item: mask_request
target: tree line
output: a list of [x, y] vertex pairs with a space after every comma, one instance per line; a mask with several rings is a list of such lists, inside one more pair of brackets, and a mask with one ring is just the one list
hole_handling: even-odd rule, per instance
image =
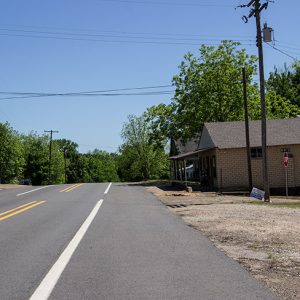
[[169, 173], [167, 155], [164, 146], [155, 144], [150, 139], [150, 133], [149, 126], [145, 121], [144, 117], [129, 116], [128, 123], [125, 123], [122, 131], [122, 135], [124, 143], [120, 146], [118, 153], [110, 153], [96, 149], [87, 153], [80, 153], [78, 150], [78, 144], [70, 140], [64, 139], [53, 140], [51, 147], [51, 168], [49, 174], [49, 151], [50, 143], [48, 135], [39, 135], [33, 132], [27, 135], [18, 133], [7, 123], [0, 123], [0, 183], [19, 183], [36, 185], [68, 183], [87, 182], [106, 182], [129, 181], [137, 181], [151, 179], [168, 178]]
[[[170, 153], [168, 146], [169, 140], [181, 140], [183, 143], [190, 139], [198, 136], [204, 123], [209, 122], [237, 121], [244, 120], [242, 73], [242, 67], [246, 68], [249, 118], [254, 121], [261, 118], [259, 87], [257, 73], [257, 56], [247, 54], [246, 49], [240, 49], [240, 43], [231, 41], [223, 41], [218, 47], [201, 45], [198, 55], [187, 53], [179, 66], [179, 72], [172, 80], [176, 92], [169, 105], [161, 104], [147, 108], [141, 116], [130, 115], [124, 124], [122, 132], [123, 143], [116, 153], [110, 153], [96, 149], [87, 153], [79, 153], [78, 146], [75, 142], [66, 139], [54, 140], [52, 146], [52, 156], [51, 173], [49, 177], [49, 140], [47, 136], [34, 133], [27, 135], [17, 133], [8, 123], [0, 124], [0, 179], [2, 183], [17, 182], [22, 179], [30, 179], [32, 184], [59, 183], [118, 181], [135, 181], [168, 178], [169, 174], [169, 166], [168, 157]], [[291, 118], [300, 115], [300, 61], [296, 61], [290, 66], [285, 65], [282, 69], [275, 67], [266, 81], [266, 95], [267, 115], [268, 119], [285, 118]]]
[[21, 134], [12, 129], [8, 123], [0, 124], [0, 177], [1, 183], [17, 183], [25, 181], [34, 185], [39, 185], [53, 183], [99, 182], [110, 181], [119, 181], [116, 162], [115, 155], [96, 149], [93, 151], [83, 154], [78, 152], [78, 144], [72, 141], [64, 139], [52, 140], [52, 148], [51, 171], [49, 175], [49, 137], [46, 135], [39, 135], [33, 132], [27, 135]]

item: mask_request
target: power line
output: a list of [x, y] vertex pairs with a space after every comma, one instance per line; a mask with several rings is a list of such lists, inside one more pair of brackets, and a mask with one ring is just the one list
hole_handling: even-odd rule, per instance
[[[169, 42], [147, 41], [140, 41], [118, 40], [107, 40], [82, 38], [63, 37], [51, 36], [34, 35], [16, 34], [8, 34], [0, 33], [0, 36], [19, 37], [45, 39], [65, 40], [80, 41], [94, 42], [113, 43], [117, 43], [138, 44], [146, 44], [167, 45], [188, 45], [199, 46], [200, 41], [199, 39], [199, 43], [191, 43]], [[206, 45], [211, 46], [217, 46], [220, 44], [216, 43], [205, 43]], [[249, 43], [240, 43], [243, 45], [252, 46], [255, 44]]]
[[[50, 35], [38, 35], [20, 34], [0, 33], [0, 36], [17, 37], [44, 39], [67, 40], [74, 41], [99, 42], [106, 43], [116, 43], [139, 44], [143, 44], [166, 45], [184, 45], [199, 46], [199, 44], [203, 44], [200, 39], [199, 38], [198, 43], [184, 42], [174, 42], [160, 41], [150, 40], [146, 41], [134, 40], [128, 40], [106, 39], [100, 39], [82, 38], [66, 37]], [[251, 44], [251, 41], [249, 39], [249, 43], [240, 43], [241, 45], [248, 46], [254, 46], [254, 40]], [[218, 43], [207, 43], [205, 42], [204, 44], [210, 46], [217, 46], [220, 44]], [[211, 41], [213, 39], [206, 39], [207, 41]], [[221, 39], [219, 40], [216, 39], [215, 41], [221, 41]], [[201, 40], [204, 41], [204, 39]]]
[[[61, 36], [67, 36], [65, 37], [71, 36], [88, 37], [115, 38], [137, 39], [147, 40], [151, 40], [156, 39], [154, 40], [177, 41], [199, 41], [200, 36], [199, 34], [199, 38], [194, 38], [196, 37], [191, 38], [183, 37], [185, 38], [173, 37], [168, 37], [165, 35], [164, 37], [160, 36], [148, 37], [150, 36], [140, 36], [136, 33], [135, 36], [131, 36], [130, 33], [125, 33], [130, 35], [125, 36], [123, 35], [112, 35], [95, 33], [95, 34], [80, 33], [76, 33], [45, 31], [32, 30], [16, 29], [0, 28], [0, 31], [19, 32], [27, 33], [46, 34], [46, 35], [51, 37], [56, 35]], [[213, 38], [203, 38], [202, 36], [201, 41], [218, 41], [221, 39]], [[249, 39], [239, 39], [237, 40], [232, 40], [235, 41], [240, 41], [253, 42], [253, 40]]]
[[298, 54], [300, 51], [300, 45], [299, 48], [292, 47], [288, 46], [286, 46], [286, 44], [277, 40], [275, 40], [276, 44], [279, 44], [281, 48], [283, 48], [293, 50], [299, 51]]
[[249, 35], [225, 35], [227, 36], [221, 35], [208, 35], [202, 34], [180, 33], [176, 33], [172, 32], [172, 33], [161, 32], [157, 33], [153, 32], [139, 32], [108, 30], [100, 31], [95, 29], [91, 29], [69, 28], [56, 27], [42, 26], [20, 25], [12, 24], [0, 24], [1, 27], [8, 27], [19, 28], [17, 27], [26, 28], [30, 28], [48, 30], [76, 32], [87, 32], [99, 34], [107, 33], [120, 34], [138, 35], [161, 36], [171, 36], [198, 37], [209, 37], [226, 39], [241, 38], [250, 38], [253, 36]]
[[172, 87], [172, 85], [156, 85], [158, 86], [153, 86], [135, 87], [125, 88], [113, 89], [99, 90], [91, 91], [71, 92], [63, 93], [59, 93], [31, 92], [6, 92], [0, 91], [0, 94], [22, 94], [22, 95], [26, 94], [33, 95], [33, 94], [40, 95], [50, 95], [48, 94], [63, 95], [81, 94], [96, 93], [104, 93], [111, 92], [124, 91], [139, 90], [154, 89], [163, 88]]
[[273, 45], [272, 45], [268, 43], [264, 43], [266, 44], [270, 47], [279, 52], [293, 59], [294, 60], [299, 60], [295, 57], [294, 57], [282, 50], [281, 50]]
[[291, 42], [281, 41], [275, 40], [276, 42], [280, 42], [279, 43], [288, 45], [293, 46], [300, 47], [300, 44], [290, 43]]
[[96, 97], [95, 96], [101, 97], [99, 96], [106, 97], [125, 96], [153, 96], [166, 95], [170, 95], [174, 94], [174, 91], [161, 91], [163, 92], [149, 93], [133, 93], [105, 94], [89, 94], [83, 95], [85, 94], [75, 95], [77, 94], [71, 95], [50, 94], [48, 95], [32, 95], [26, 96], [12, 97], [8, 97], [0, 98], [0, 100], [4, 100], [23, 99], [38, 98], [51, 97], [55, 97], [62, 96], [60, 97], [67, 96], [92, 96]]
[[160, 1], [162, 2], [154, 1], [144, 1], [124, 0], [98, 0], [99, 2], [124, 3], [136, 4], [143, 5], [158, 5], [177, 6], [185, 6], [196, 7], [227, 7], [234, 8], [234, 6], [232, 5], [221, 4], [213, 3], [202, 3], [204, 4], [198, 3], [194, 3], [174, 2], [168, 2]]
[[[26, 99], [32, 98], [55, 97], [92, 97], [99, 96], [103, 97], [122, 96], [149, 96], [166, 95], [170, 95], [174, 94], [174, 90], [167, 90], [147, 91], [148, 90], [159, 89], [168, 87], [172, 87], [172, 85], [160, 85], [158, 86], [138, 87], [130, 88], [126, 88], [105, 90], [91, 91], [79, 92], [57, 93], [33, 92], [10, 92], [0, 91], [0, 94], [7, 95], [11, 95], [13, 96], [4, 97], [0, 98], [0, 100]], [[126, 91], [134, 91], [138, 90], [142, 92], [136, 92], [120, 93]], [[145, 89], [146, 91], [141, 91]]]

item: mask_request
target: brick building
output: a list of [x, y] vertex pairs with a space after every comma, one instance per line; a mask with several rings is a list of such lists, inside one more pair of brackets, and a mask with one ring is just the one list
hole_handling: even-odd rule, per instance
[[[185, 151], [184, 147], [180, 145], [179, 154], [170, 157], [171, 162], [173, 179], [199, 181], [213, 189], [223, 190], [228, 189], [247, 189], [249, 185], [248, 180], [247, 157], [246, 149], [245, 128], [244, 122], [239, 121], [235, 122], [225, 122], [205, 123], [199, 140], [189, 142], [189, 151]], [[283, 188], [285, 185], [285, 170], [283, 164], [283, 152], [287, 151], [289, 155], [288, 174], [288, 186], [292, 188], [300, 188], [300, 118], [293, 119], [276, 119], [267, 121], [267, 142], [268, 164], [269, 179], [271, 188]], [[251, 159], [253, 186], [263, 188], [262, 171], [261, 126], [261, 121], [251, 121], [249, 125], [250, 135]]]

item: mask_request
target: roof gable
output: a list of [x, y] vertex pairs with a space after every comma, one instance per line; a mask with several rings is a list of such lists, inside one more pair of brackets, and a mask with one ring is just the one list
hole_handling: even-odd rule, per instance
[[[244, 121], [237, 121], [233, 122], [225, 122], [205, 123], [204, 125], [199, 147], [199, 149], [217, 147], [221, 149], [232, 148], [241, 148], [246, 146], [245, 131], [245, 126]], [[276, 119], [267, 121], [267, 146], [283, 145], [300, 144], [300, 118], [296, 118], [292, 119]], [[250, 147], [256, 147], [261, 146], [261, 121], [249, 121], [250, 141]]]
[[206, 126], [204, 126], [202, 130], [202, 132], [199, 144], [199, 149], [214, 148], [216, 147], [212, 139], [211, 135], [210, 135]]

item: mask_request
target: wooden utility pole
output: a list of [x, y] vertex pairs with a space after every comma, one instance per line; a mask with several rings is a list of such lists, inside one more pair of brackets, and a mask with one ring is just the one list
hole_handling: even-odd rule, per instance
[[242, 70], [243, 78], [243, 85], [244, 103], [244, 107], [245, 123], [245, 127], [246, 145], [247, 159], [248, 171], [248, 175], [249, 191], [251, 194], [252, 186], [253, 188], [252, 175], [251, 156], [250, 150], [250, 146], [249, 127], [248, 108], [247, 93], [247, 86], [246, 71], [245, 66]]
[[68, 150], [64, 149], [64, 173], [65, 183], [67, 183], [67, 174], [66, 176], [67, 170], [67, 163], [66, 159], [67, 151]]
[[264, 198], [266, 202], [270, 202], [270, 191], [268, 174], [267, 153], [267, 135], [266, 112], [265, 89], [264, 69], [263, 58], [263, 52], [262, 39], [261, 28], [260, 13], [263, 8], [262, 8], [259, 0], [255, 0], [255, 13], [257, 32], [257, 42], [259, 61], [260, 86], [261, 108], [261, 122], [262, 142], [262, 146], [263, 168], [263, 181], [265, 194]]
[[261, 125], [262, 147], [262, 160], [263, 180], [263, 184], [264, 188], [265, 196], [264, 198], [266, 202], [270, 202], [270, 190], [268, 173], [267, 154], [267, 131], [266, 112], [265, 89], [264, 67], [263, 60], [263, 51], [262, 40], [261, 23], [260, 14], [263, 9], [267, 9], [270, 0], [268, 0], [263, 4], [261, 4], [260, 0], [252, 0], [246, 5], [241, 5], [240, 7], [252, 7], [252, 8], [248, 17], [244, 16], [243, 19], [247, 24], [249, 18], [255, 16], [256, 21], [257, 37], [257, 41], [259, 64], [260, 86], [261, 108]]
[[58, 133], [58, 131], [48, 130], [50, 131], [44, 130], [45, 133], [50, 133], [50, 137], [49, 152], [49, 158], [48, 175], [48, 184], [51, 184], [52, 183], [51, 176], [51, 169], [52, 153], [52, 139], [53, 133]]

